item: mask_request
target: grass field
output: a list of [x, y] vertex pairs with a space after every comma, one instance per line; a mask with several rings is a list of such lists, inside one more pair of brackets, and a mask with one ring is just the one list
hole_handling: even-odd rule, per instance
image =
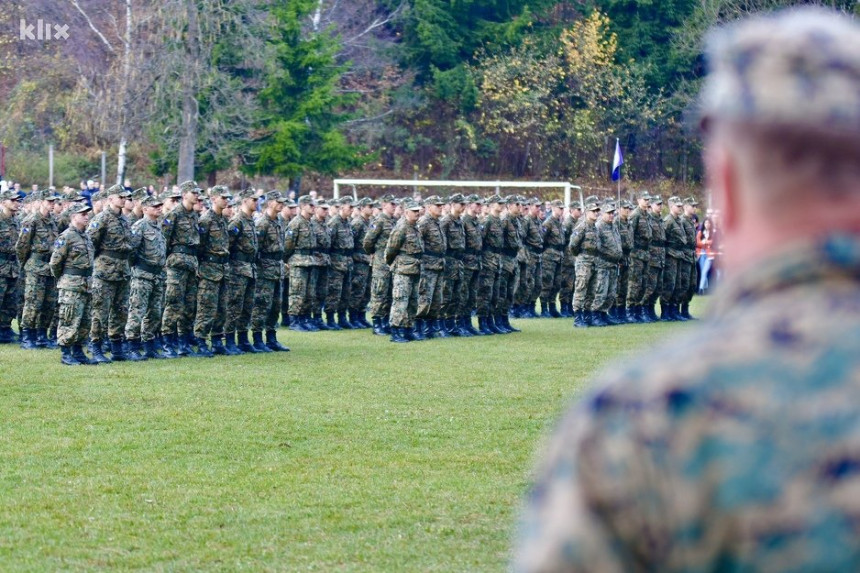
[[396, 346], [366, 330], [331, 333], [280, 332], [291, 353], [69, 367], [59, 365], [59, 351], [23, 351], [13, 345], [0, 346], [0, 571], [110, 570], [229, 571], [504, 571], [519, 504], [528, 482], [536, 450], [562, 408], [585, 388], [589, 376], [615, 357], [690, 327], [685, 324], [638, 325], [574, 331], [568, 319], [513, 321], [524, 332], [505, 336], [437, 340]]

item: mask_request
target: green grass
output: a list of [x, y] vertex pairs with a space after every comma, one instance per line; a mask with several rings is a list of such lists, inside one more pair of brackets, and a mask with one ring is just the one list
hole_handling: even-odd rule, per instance
[[564, 406], [584, 389], [589, 377], [612, 359], [690, 326], [658, 324], [573, 331], [570, 319], [514, 321], [524, 332], [505, 336], [439, 340], [397, 345], [363, 331], [328, 333], [281, 332], [280, 338], [292, 348], [291, 353], [71, 367], [60, 366], [59, 351], [23, 351], [11, 345], [0, 346], [0, 571], [94, 570], [247, 571], [502, 571], [506, 566], [519, 504], [541, 441]]

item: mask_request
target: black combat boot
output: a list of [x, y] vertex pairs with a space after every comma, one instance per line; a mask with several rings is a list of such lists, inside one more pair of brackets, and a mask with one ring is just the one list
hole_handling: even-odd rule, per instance
[[338, 324], [335, 311], [326, 311], [326, 322], [325, 324], [328, 329], [338, 331], [343, 329]]
[[307, 331], [306, 325], [303, 316], [290, 316], [289, 321], [289, 329], [291, 330], [303, 332]]
[[541, 299], [540, 302], [541, 310], [540, 314], [540, 318], [550, 318], [549, 308], [549, 304], [547, 300]]
[[252, 345], [253, 349], [259, 353], [270, 353], [274, 351], [267, 346], [263, 340], [263, 332], [252, 332], [252, 338], [253, 342]]
[[112, 362], [112, 360], [104, 356], [101, 341], [91, 341], [88, 346], [93, 359], [99, 363], [108, 363]]
[[37, 348], [48, 348], [49, 343], [46, 336], [46, 329], [35, 329], [36, 336], [34, 342]]
[[282, 315], [282, 319], [281, 323], [282, 327], [287, 328], [291, 326], [292, 321], [293, 317], [287, 313], [283, 313]]
[[11, 343], [15, 342], [15, 337], [14, 332], [10, 325], [5, 327], [0, 327], [0, 344], [4, 344]]
[[583, 311], [573, 311], [574, 319], [573, 326], [577, 328], [587, 328], [589, 325], [585, 319]]
[[353, 326], [349, 322], [347, 318], [347, 314], [345, 310], [338, 310], [337, 313], [337, 325], [339, 328], [344, 330], [349, 329], [353, 329]]
[[206, 342], [205, 338], [195, 338], [197, 349], [197, 356], [202, 357], [213, 358], [215, 354], [213, 349], [210, 349]]
[[466, 325], [467, 317], [457, 317], [453, 319], [454, 323], [454, 328], [456, 331], [458, 336], [463, 337], [470, 337], [474, 336]]
[[405, 333], [406, 328], [392, 327], [391, 330], [390, 341], [397, 343], [405, 343], [410, 342]]
[[76, 365], [81, 365], [81, 363], [73, 356], [71, 348], [67, 346], [61, 346], [61, 364], [73, 366]]
[[382, 329], [383, 333], [388, 334], [390, 334], [391, 325], [390, 324], [390, 316], [385, 316], [383, 317], [382, 318]]
[[288, 352], [291, 350], [289, 348], [280, 343], [277, 339], [276, 330], [266, 330], [266, 346], [273, 351], [280, 352]]
[[451, 336], [446, 327], [445, 321], [441, 319], [434, 319], [432, 322], [432, 329], [434, 333], [434, 336], [441, 338], [447, 338]]
[[373, 329], [372, 331], [374, 335], [378, 335], [381, 336], [385, 334], [382, 330], [382, 321], [381, 317], [372, 317]]
[[143, 352], [141, 346], [140, 340], [135, 339], [131, 339], [127, 341], [127, 345], [128, 349], [126, 354], [129, 361], [144, 361], [148, 359]]
[[560, 318], [561, 316], [556, 307], [556, 303], [554, 302], [550, 302], [549, 305], [549, 313], [550, 317], [555, 318]]
[[511, 325], [510, 320], [508, 316], [503, 316], [504, 327], [510, 332], [521, 332], [521, 330], [516, 328]]
[[[426, 332], [425, 327], [425, 321], [422, 319], [416, 319], [412, 328], [411, 333], [411, 338], [416, 341], [422, 341], [427, 340]], [[391, 326], [392, 330], [395, 327]]]
[[177, 353], [176, 344], [176, 334], [168, 334], [163, 336], [162, 344], [164, 349], [164, 358], [178, 358], [181, 356]]
[[155, 340], [152, 340], [143, 342], [144, 356], [148, 359], [162, 359], [167, 358], [158, 351], [160, 350], [159, 346]]
[[362, 329], [366, 328], [362, 320], [359, 319], [359, 311], [355, 309], [349, 309], [347, 312], [347, 321], [351, 329]]
[[229, 332], [225, 334], [225, 348], [227, 355], [234, 356], [240, 355], [245, 353], [236, 345], [236, 332]]
[[508, 334], [507, 330], [503, 328], [496, 324], [496, 320], [494, 315], [488, 315], [486, 321], [487, 319], [487, 325], [490, 330], [495, 334]]
[[78, 344], [74, 344], [71, 348], [71, 352], [74, 357], [80, 364], [85, 365], [97, 365], [98, 362], [86, 356], [82, 346], [79, 342]]
[[560, 305], [562, 306], [560, 314], [563, 318], [573, 318], [572, 306], [572, 302], [567, 302]]
[[248, 332], [243, 330], [244, 331], [237, 331], [237, 346], [242, 352], [247, 353], [260, 353], [261, 351], [257, 350], [250, 342], [248, 336]]
[[219, 335], [212, 335], [211, 338], [211, 348], [213, 355], [229, 355], [224, 345], [223, 337]]
[[443, 325], [449, 336], [456, 337], [462, 336], [461, 335], [457, 321], [455, 318], [447, 318], [443, 320]]
[[661, 311], [660, 320], [666, 322], [674, 321], [676, 320], [673, 315], [671, 305], [668, 304], [661, 301], [660, 308], [661, 306]]
[[35, 350], [39, 348], [35, 343], [35, 334], [33, 329], [22, 329], [20, 339], [20, 348], [26, 350]]
[[496, 333], [490, 329], [488, 325], [487, 318], [483, 316], [478, 316], [478, 331], [480, 335], [492, 335]]
[[698, 320], [690, 314], [689, 309], [689, 303], [682, 303], [680, 311], [680, 316], [687, 320]]
[[610, 326], [610, 322], [607, 320], [608, 316], [605, 312], [599, 311], [592, 311], [591, 314], [592, 317], [590, 322], [591, 326], [599, 327], [603, 327]]

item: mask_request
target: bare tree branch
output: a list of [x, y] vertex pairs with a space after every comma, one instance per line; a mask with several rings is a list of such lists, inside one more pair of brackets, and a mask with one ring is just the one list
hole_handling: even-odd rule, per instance
[[78, 0], [70, 0], [71, 4], [83, 15], [87, 22], [89, 26], [97, 35], [105, 45], [111, 53], [115, 53], [114, 48], [101, 32], [96, 27], [93, 23], [89, 16], [81, 7]]

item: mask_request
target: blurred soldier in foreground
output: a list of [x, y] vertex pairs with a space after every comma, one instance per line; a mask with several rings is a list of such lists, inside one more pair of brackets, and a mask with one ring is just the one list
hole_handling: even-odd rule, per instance
[[713, 302], [710, 323], [608, 373], [562, 422], [542, 464], [524, 516], [515, 565], [516, 571], [856, 571], [860, 566], [860, 537], [857, 533], [860, 479], [860, 259], [860, 26], [829, 11], [807, 9], [748, 20], [712, 36], [707, 53], [711, 71], [703, 90], [702, 115], [706, 138], [705, 165], [715, 201], [723, 213], [724, 267], [730, 278]]

